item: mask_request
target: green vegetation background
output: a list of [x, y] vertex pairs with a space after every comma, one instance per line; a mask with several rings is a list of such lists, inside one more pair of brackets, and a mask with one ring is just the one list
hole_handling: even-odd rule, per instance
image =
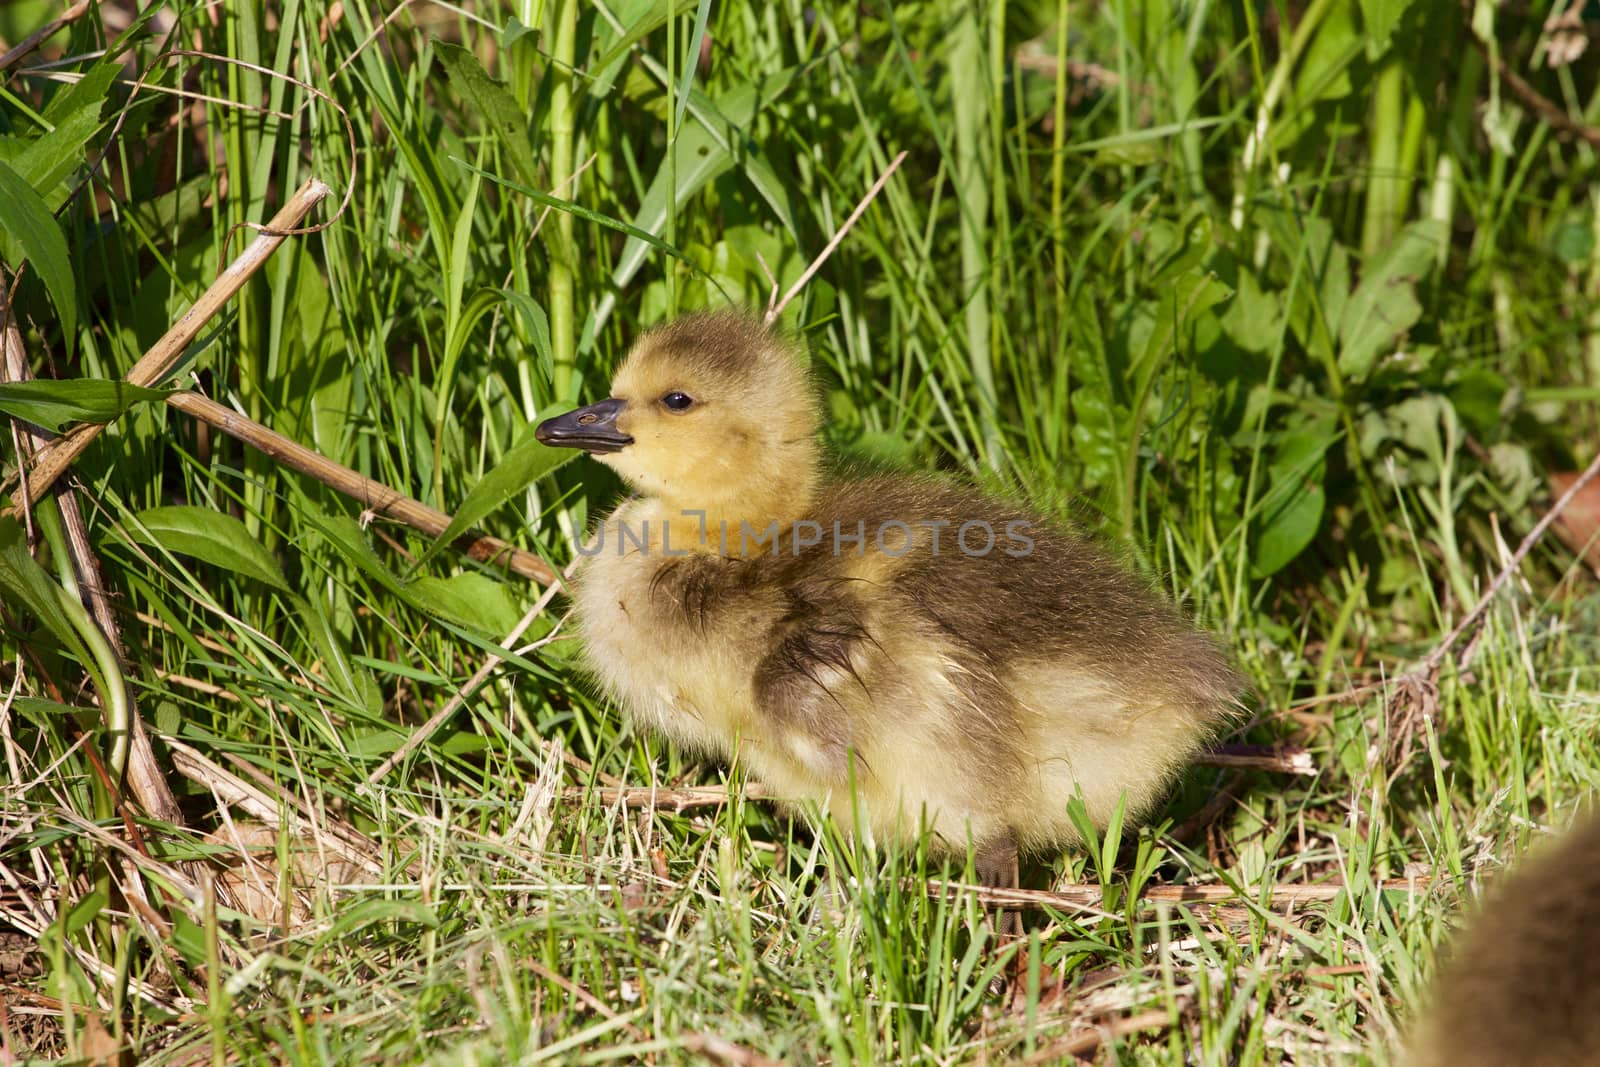
[[[97, 1026], [159, 1063], [230, 1049], [239, 1062], [737, 1060], [958, 1062], [1061, 1050], [1075, 1023], [1144, 1016], [1105, 1053], [1119, 1061], [1256, 1063], [1386, 1055], [1417, 997], [1439, 938], [1479, 881], [1595, 785], [1600, 600], [1576, 554], [1550, 538], [1537, 545], [1461, 665], [1409, 702], [1382, 688], [1448, 634], [1549, 503], [1548, 474], [1583, 466], [1600, 439], [1600, 184], [1596, 65], [1571, 53], [1596, 27], [1531, 5], [1390, 0], [670, 4], [647, 0], [385, 5], [356, 0], [98, 5], [0, 75], [0, 249], [29, 365], [39, 379], [118, 378], [194, 299], [301, 181], [317, 176], [351, 199], [326, 230], [291, 238], [190, 349], [176, 378], [384, 484], [452, 513], [470, 501], [483, 529], [565, 566], [575, 536], [617, 496], [603, 471], [529, 443], [539, 415], [597, 396], [633, 336], [677, 312], [731, 301], [757, 308], [789, 288], [899, 151], [909, 157], [782, 318], [804, 335], [827, 390], [832, 445], [891, 464], [963, 472], [1113, 541], [1227, 640], [1257, 688], [1255, 722], [1231, 740], [1307, 746], [1312, 775], [1196, 768], [1158, 822], [1055, 860], [1036, 882], [1103, 886], [1098, 909], [1047, 908], [1030, 920], [1030, 953], [995, 944], [974, 901], [924, 896], [925, 858], [868, 854], [740, 798], [740, 781], [628, 733], [575, 670], [557, 599], [523, 640], [554, 639], [504, 665], [410, 758], [367, 789], [374, 768], [465, 684], [539, 593], [520, 579], [429, 544], [148, 398], [0, 392], [5, 411], [61, 426], [105, 403], [127, 409], [75, 467], [75, 482], [129, 653], [125, 665], [99, 657], [68, 602], [54, 504], [41, 508], [35, 564], [20, 525], [0, 525], [0, 723], [10, 782], [0, 795], [0, 930], [33, 932], [39, 976], [1, 975], [69, 1014], [0, 1026], [14, 1050], [91, 1055]], [[182, 895], [222, 818], [211, 789], [172, 773], [189, 831], [145, 821], [142, 871], [113, 860], [105, 839], [128, 836], [90, 757], [114, 749], [94, 707], [126, 690], [167, 761], [172, 738], [351, 829], [379, 858], [276, 932]], [[729, 782], [725, 806], [640, 812], [612, 783], [668, 789]], [[1230, 908], [1157, 906], [1140, 892], [1168, 882], [1242, 888]], [[0, 40], [15, 44], [61, 9], [24, 0], [0, 8]], [[1345, 883], [1350, 891], [1284, 914], [1275, 890]], [[1017, 967], [1014, 996], [992, 995], [990, 978]], [[14, 489], [17, 437], [0, 449]], [[1377, 883], [1422, 874], [1412, 893]]]

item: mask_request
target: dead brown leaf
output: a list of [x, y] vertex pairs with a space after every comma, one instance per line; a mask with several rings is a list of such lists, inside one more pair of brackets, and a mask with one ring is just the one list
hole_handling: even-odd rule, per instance
[[[1580, 555], [1591, 570], [1600, 578], [1600, 481], [1592, 481], [1581, 489], [1555, 521], [1554, 530], [1563, 543], [1576, 554]], [[1552, 497], [1560, 497], [1581, 477], [1577, 472], [1552, 472], [1548, 477]]]

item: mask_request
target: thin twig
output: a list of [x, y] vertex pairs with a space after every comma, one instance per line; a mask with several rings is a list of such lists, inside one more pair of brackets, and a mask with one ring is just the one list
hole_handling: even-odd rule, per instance
[[1585, 470], [1554, 503], [1523, 539], [1518, 547], [1473, 608], [1439, 645], [1425, 657], [1415, 674], [1430, 676], [1437, 672], [1445, 657], [1464, 633], [1479, 623], [1488, 610], [1494, 597], [1516, 572], [1525, 558], [1555, 520], [1589, 483], [1600, 475], [1600, 451]]
[[806, 270], [775, 306], [769, 308], [765, 317], [766, 324], [770, 325], [778, 319], [787, 305], [804, 287], [820, 267], [831, 255], [843, 238], [858, 220], [907, 156], [908, 151], [901, 151], [875, 182], [852, 213]]
[[78, 0], [61, 15], [30, 35], [17, 45], [0, 56], [0, 73], [4, 71], [35, 50], [46, 40], [65, 26], [75, 21], [89, 10], [89, 0]]
[[[501, 656], [492, 653], [462, 688], [454, 694], [449, 701], [374, 770], [358, 791], [365, 793], [427, 739], [465, 703], [504, 660]], [[511, 651], [520, 637], [544, 611], [561, 587], [558, 583], [551, 583], [501, 643], [503, 650]], [[575, 559], [569, 566], [565, 576], [569, 577], [579, 560]], [[548, 640], [555, 635], [554, 630], [542, 640]]]
[[1201, 765], [1229, 768], [1247, 768], [1287, 774], [1315, 774], [1316, 767], [1308, 750], [1296, 745], [1264, 745], [1229, 744], [1216, 746], [1196, 756], [1194, 762]]
[[1145, 1031], [1166, 1029], [1173, 1024], [1173, 1015], [1166, 1010], [1155, 1009], [1098, 1025], [1086, 1031], [1072, 1035], [1052, 1043], [1021, 1062], [1028, 1065], [1062, 1062], [1070, 1058], [1087, 1055], [1120, 1038]]

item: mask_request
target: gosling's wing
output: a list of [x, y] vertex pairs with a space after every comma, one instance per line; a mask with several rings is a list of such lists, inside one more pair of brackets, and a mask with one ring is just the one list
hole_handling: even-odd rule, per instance
[[791, 582], [784, 586], [785, 610], [771, 631], [766, 653], [753, 671], [756, 709], [777, 742], [823, 779], [844, 781], [848, 773], [850, 752], [858, 743], [859, 709], [868, 695], [876, 644], [868, 628], [867, 610], [849, 580], [828, 572]]
[[873, 532], [902, 522], [915, 533], [908, 551], [864, 566], [869, 573], [947, 637], [969, 667], [999, 670], [1008, 664], [1048, 661], [1089, 666], [1137, 692], [1151, 687], [1180, 692], [1217, 707], [1229, 704], [1242, 685], [1213, 638], [1197, 630], [1156, 590], [1105, 549], [1015, 505], [960, 486], [918, 478], [878, 477], [834, 486], [832, 520], [852, 529], [858, 516], [864, 518], [870, 544], [878, 548]]

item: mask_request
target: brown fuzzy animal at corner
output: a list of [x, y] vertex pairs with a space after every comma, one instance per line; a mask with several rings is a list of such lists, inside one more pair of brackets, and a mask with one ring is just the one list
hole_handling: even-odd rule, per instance
[[1102, 826], [1121, 803], [1130, 819], [1148, 811], [1195, 750], [1235, 708], [1242, 683], [1215, 642], [1102, 551], [1027, 510], [950, 481], [917, 475], [825, 475], [815, 388], [800, 356], [782, 336], [740, 312], [684, 317], [642, 336], [614, 377], [609, 398], [540, 424], [541, 442], [587, 450], [637, 490], [592, 534], [576, 581], [575, 608], [589, 663], [604, 689], [635, 719], [688, 750], [743, 761], [753, 776], [792, 801], [813, 801], [841, 825], [902, 842], [926, 827], [947, 851], [974, 847], [978, 875], [992, 884], [1014, 883], [1018, 851], [1048, 851], [1079, 840], [1067, 807], [1080, 792], [1090, 816]]
[[1400, 1061], [1415, 1067], [1593, 1067], [1600, 1064], [1600, 817], [1587, 813], [1561, 838], [1538, 849], [1489, 894], [1465, 930], [1446, 951], [1440, 972], [1414, 1033], [1410, 1053]]

